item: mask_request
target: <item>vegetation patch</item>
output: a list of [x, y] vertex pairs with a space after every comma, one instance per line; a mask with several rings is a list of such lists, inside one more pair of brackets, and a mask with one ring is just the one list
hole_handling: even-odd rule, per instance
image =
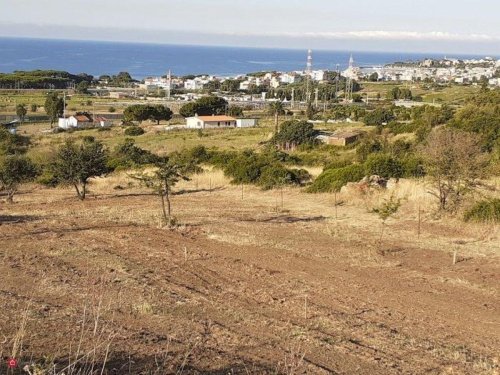
[[484, 200], [480, 201], [475, 204], [465, 212], [464, 217], [465, 222], [481, 222], [500, 223], [500, 199], [496, 198], [497, 199]]

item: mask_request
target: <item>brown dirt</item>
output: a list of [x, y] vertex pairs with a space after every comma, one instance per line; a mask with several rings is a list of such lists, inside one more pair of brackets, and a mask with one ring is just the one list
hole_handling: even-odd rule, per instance
[[[500, 357], [499, 246], [498, 226], [461, 225], [458, 221], [425, 217], [418, 239], [412, 202], [406, 202], [398, 218], [389, 220], [382, 243], [378, 242], [381, 224], [361, 203], [340, 205], [336, 220], [330, 195], [307, 195], [296, 190], [285, 190], [283, 210], [279, 191], [263, 192], [245, 186], [242, 200], [241, 189], [218, 181], [211, 193], [194, 181], [182, 187], [187, 190], [173, 198], [173, 207], [182, 225], [176, 231], [158, 227], [158, 199], [135, 188], [119, 191], [111, 189], [116, 182], [108, 179], [95, 182], [94, 195], [84, 202], [76, 201], [71, 190], [34, 188], [19, 195], [14, 206], [1, 205], [0, 220], [0, 353], [10, 357], [16, 335], [22, 338], [22, 363], [48, 356], [64, 367], [69, 353], [75, 357], [81, 336], [83, 353], [96, 348], [95, 365], [100, 366], [110, 342], [105, 373], [130, 374], [200, 373], [215, 374], [307, 373], [316, 374], [498, 374]], [[452, 265], [452, 253], [457, 248], [459, 263]]]

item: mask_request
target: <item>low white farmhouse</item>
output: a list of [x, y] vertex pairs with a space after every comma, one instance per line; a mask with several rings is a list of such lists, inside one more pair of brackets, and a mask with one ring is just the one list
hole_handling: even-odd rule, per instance
[[58, 127], [65, 129], [74, 128], [81, 128], [88, 127], [92, 125], [92, 121], [88, 116], [84, 115], [74, 115], [76, 116], [71, 116], [68, 118], [59, 118], [58, 123]]
[[243, 128], [254, 127], [258, 124], [256, 119], [236, 119], [232, 117], [223, 115], [218, 116], [198, 116], [190, 117], [186, 119], [186, 127], [190, 129], [222, 128]]
[[228, 128], [233, 127], [233, 128], [237, 126], [237, 121], [235, 118], [228, 116], [222, 115], [214, 116], [200, 116], [190, 117], [186, 119], [187, 128], [195, 129], [216, 128]]

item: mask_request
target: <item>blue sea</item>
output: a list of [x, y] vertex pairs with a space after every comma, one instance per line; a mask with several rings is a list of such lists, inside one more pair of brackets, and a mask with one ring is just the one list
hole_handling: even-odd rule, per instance
[[[97, 76], [104, 74], [116, 74], [122, 71], [127, 71], [136, 79], [143, 79], [144, 77], [164, 75], [170, 69], [173, 75], [208, 74], [220, 76], [233, 76], [245, 73], [261, 71], [292, 71], [305, 69], [307, 55], [307, 51], [302, 49], [279, 49], [201, 46], [84, 41], [13, 38], [0, 38], [0, 72], [6, 73], [18, 70], [50, 69], [67, 71], [74, 74], [83, 72]], [[414, 53], [375, 52], [352, 52], [356, 66], [367, 67], [400, 61], [419, 60], [426, 58], [443, 58], [445, 55]], [[337, 51], [315, 50], [313, 54], [313, 68], [335, 70], [338, 63], [341, 70], [347, 66], [351, 51]], [[454, 56], [447, 57], [463, 58], [472, 56]]]

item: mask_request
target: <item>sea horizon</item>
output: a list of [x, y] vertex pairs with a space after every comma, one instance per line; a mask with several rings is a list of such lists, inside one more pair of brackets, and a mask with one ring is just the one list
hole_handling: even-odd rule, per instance
[[[106, 41], [12, 37], [0, 37], [0, 73], [8, 73], [18, 70], [63, 70], [74, 74], [83, 73], [91, 74], [97, 77], [105, 74], [112, 75], [126, 70], [134, 79], [144, 79], [145, 77], [165, 75], [169, 69], [174, 75], [205, 74], [226, 77], [261, 71], [292, 71], [305, 69], [306, 64], [307, 50], [302, 48], [285, 48], [251, 47], [141, 42]], [[313, 49], [313, 69], [333, 70], [346, 68], [351, 54], [354, 58], [356, 66], [365, 67], [378, 66], [401, 61], [415, 61], [427, 58], [439, 59], [444, 57], [462, 59], [493, 57], [497, 59], [496, 55], [430, 53], [416, 52], [341, 50], [329, 49]]]

